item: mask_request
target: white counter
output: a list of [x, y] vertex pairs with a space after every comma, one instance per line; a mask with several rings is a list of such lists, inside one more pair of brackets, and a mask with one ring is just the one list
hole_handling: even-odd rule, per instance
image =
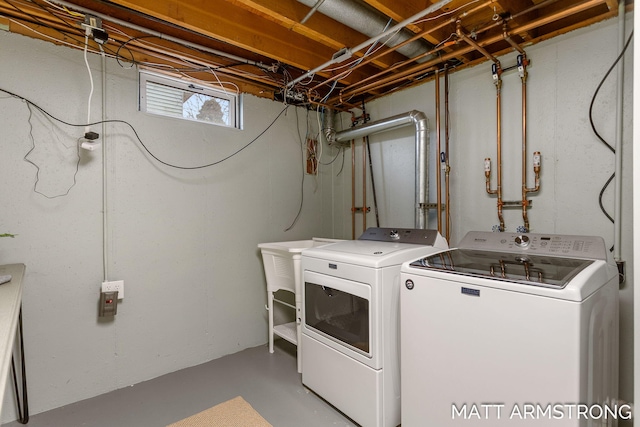
[[25, 269], [25, 264], [0, 265], [0, 275], [12, 275], [12, 281], [0, 285], [0, 418], [1, 420], [2, 404], [7, 380], [11, 366], [12, 352], [14, 345], [16, 332], [18, 328], [18, 320], [20, 312], [22, 297], [22, 285]]

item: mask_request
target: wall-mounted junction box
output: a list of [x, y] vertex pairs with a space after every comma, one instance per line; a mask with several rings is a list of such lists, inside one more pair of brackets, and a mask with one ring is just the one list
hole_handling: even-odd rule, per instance
[[121, 300], [124, 296], [124, 282], [125, 281], [122, 280], [118, 281], [107, 281], [102, 283], [102, 289], [101, 287], [102, 292], [118, 292], [118, 296], [117, 299]]

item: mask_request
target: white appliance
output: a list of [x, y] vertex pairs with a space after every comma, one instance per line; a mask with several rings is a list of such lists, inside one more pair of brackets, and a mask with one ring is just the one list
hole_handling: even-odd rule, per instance
[[610, 426], [629, 414], [617, 405], [618, 366], [618, 271], [613, 263], [608, 262], [604, 241], [598, 237], [532, 234], [469, 232], [460, 243], [459, 247], [403, 264], [401, 276], [401, 344], [402, 427], [445, 426]]
[[370, 228], [357, 240], [340, 242], [302, 251], [303, 286], [302, 365], [302, 383], [360, 425], [366, 427], [396, 427], [400, 422], [399, 318], [400, 267], [403, 262], [448, 248], [445, 240], [436, 230], [410, 229]]

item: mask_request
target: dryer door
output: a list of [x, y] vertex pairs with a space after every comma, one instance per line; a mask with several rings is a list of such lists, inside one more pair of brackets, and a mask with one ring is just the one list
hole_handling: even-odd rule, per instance
[[345, 354], [370, 364], [375, 343], [372, 342], [373, 332], [372, 311], [373, 306], [371, 287], [366, 284], [307, 271], [304, 272], [304, 321], [303, 332], [313, 337], [327, 345]]

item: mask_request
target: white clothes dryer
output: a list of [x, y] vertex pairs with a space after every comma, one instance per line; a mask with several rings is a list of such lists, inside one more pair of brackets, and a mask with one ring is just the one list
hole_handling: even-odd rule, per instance
[[399, 312], [400, 267], [403, 262], [448, 248], [446, 241], [436, 230], [410, 229], [370, 228], [357, 240], [345, 241], [303, 250], [301, 262], [303, 272], [302, 383], [360, 425], [366, 427], [396, 427], [400, 422]]
[[611, 426], [629, 414], [617, 405], [618, 371], [618, 270], [608, 259], [603, 238], [560, 235], [469, 232], [457, 247], [403, 264], [401, 275], [401, 361], [402, 427], [446, 426], [548, 426], [559, 427]]

